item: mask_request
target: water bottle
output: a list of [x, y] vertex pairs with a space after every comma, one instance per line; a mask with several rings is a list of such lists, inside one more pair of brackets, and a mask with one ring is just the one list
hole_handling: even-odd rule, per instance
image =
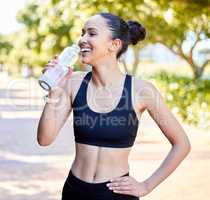
[[58, 63], [51, 69], [46, 70], [44, 74], [43, 73], [39, 79], [39, 83], [42, 88], [48, 91], [52, 89], [50, 88], [57, 86], [58, 82], [66, 75], [69, 69], [69, 67], [67, 66], [71, 65], [72, 66], [76, 61], [77, 60], [80, 49], [78, 45], [76, 44], [72, 44], [74, 45], [65, 48], [58, 57]]

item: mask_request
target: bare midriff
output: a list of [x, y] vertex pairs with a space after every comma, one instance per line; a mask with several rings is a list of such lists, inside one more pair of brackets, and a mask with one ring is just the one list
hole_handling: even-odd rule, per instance
[[76, 177], [86, 182], [93, 183], [98, 183], [107, 181], [114, 177], [122, 176], [123, 175], [130, 171], [129, 170], [128, 158], [131, 148], [132, 147], [124, 148], [117, 148], [97, 146], [89, 145], [87, 144], [75, 143], [76, 153], [75, 158], [72, 164], [71, 169], [71, 170]]

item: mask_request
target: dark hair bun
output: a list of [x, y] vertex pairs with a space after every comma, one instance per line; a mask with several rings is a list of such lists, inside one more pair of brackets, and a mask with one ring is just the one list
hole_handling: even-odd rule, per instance
[[129, 20], [127, 23], [129, 28], [130, 42], [130, 43], [134, 45], [138, 43], [140, 41], [145, 39], [146, 35], [146, 31], [143, 25], [142, 25], [136, 21]]

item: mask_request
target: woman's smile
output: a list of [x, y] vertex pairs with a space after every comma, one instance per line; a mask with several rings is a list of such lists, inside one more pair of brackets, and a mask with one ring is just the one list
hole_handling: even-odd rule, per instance
[[91, 47], [89, 46], [91, 45], [87, 45], [83, 43], [82, 43], [78, 46], [80, 46], [80, 50], [79, 55], [80, 55], [82, 59], [88, 56], [92, 53], [93, 48]]
[[86, 57], [85, 56], [90, 54], [92, 51], [92, 49], [88, 48], [84, 48], [80, 50], [80, 54], [82, 57]]

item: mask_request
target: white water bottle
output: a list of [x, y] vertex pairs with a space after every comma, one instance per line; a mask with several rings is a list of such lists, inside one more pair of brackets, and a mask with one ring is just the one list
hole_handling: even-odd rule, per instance
[[76, 44], [72, 44], [74, 45], [65, 48], [58, 57], [58, 63], [51, 69], [46, 70], [44, 74], [43, 73], [39, 79], [39, 83], [42, 88], [48, 91], [52, 89], [50, 88], [57, 86], [58, 82], [66, 75], [69, 69], [68, 65], [72, 66], [76, 61], [77, 60], [80, 49], [78, 45]]

